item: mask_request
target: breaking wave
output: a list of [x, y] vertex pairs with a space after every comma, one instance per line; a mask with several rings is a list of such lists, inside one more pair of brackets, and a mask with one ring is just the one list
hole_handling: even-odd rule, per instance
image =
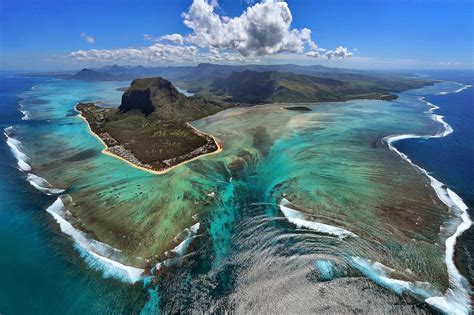
[[353, 237], [357, 237], [357, 235], [345, 229], [313, 221], [309, 220], [309, 217], [305, 213], [289, 208], [290, 202], [286, 198], [282, 198], [279, 205], [280, 209], [285, 216], [288, 220], [290, 222], [294, 224], [299, 228], [304, 227], [315, 231], [320, 233], [329, 235], [336, 236], [341, 239], [349, 236]]
[[35, 188], [47, 194], [48, 195], [64, 193], [64, 189], [61, 189], [53, 188], [51, 184], [45, 179], [36, 175], [29, 173], [27, 176], [27, 181]]
[[464, 90], [472, 87], [472, 85], [466, 85], [459, 83], [458, 84], [463, 86], [457, 90], [450, 92], [445, 92], [447, 91], [437, 93], [436, 95], [445, 95], [453, 93], [458, 93]]
[[4, 129], [4, 134], [7, 138], [6, 142], [15, 158], [17, 159], [17, 164], [20, 170], [26, 172], [31, 170], [31, 166], [26, 162], [29, 160], [28, 156], [21, 151], [21, 142], [18, 140], [10, 136], [14, 127], [11, 126]]
[[[70, 195], [63, 195], [58, 197], [54, 203], [46, 211], [51, 214], [59, 225], [62, 232], [70, 236], [75, 242], [75, 247], [79, 252], [89, 266], [102, 272], [105, 277], [112, 277], [130, 283], [134, 283], [140, 280], [145, 269], [142, 269], [125, 265], [117, 261], [121, 256], [121, 251], [101, 242], [88, 238], [86, 234], [74, 228], [65, 218], [66, 212], [61, 198], [70, 198]], [[21, 151], [21, 142], [12, 137], [13, 127], [4, 128], [4, 134], [7, 138], [6, 142], [17, 161], [18, 166], [21, 171], [26, 172], [31, 171], [31, 166], [26, 162], [30, 159], [26, 154]], [[33, 187], [48, 195], [64, 193], [63, 189], [54, 188], [47, 180], [32, 173], [28, 173], [26, 179]]]
[[28, 111], [24, 109], [24, 106], [22, 102], [20, 100], [19, 105], [20, 106], [19, 110], [23, 115], [22, 120], [29, 120], [30, 118], [29, 112]]
[[175, 239], [183, 239], [177, 246], [168, 252], [165, 252], [165, 255], [173, 255], [173, 257], [157, 263], [155, 266], [155, 270], [160, 270], [164, 266], [168, 267], [174, 265], [186, 252], [189, 246], [193, 240], [200, 235], [197, 234], [200, 228], [200, 224], [199, 222], [186, 229], [178, 235]]

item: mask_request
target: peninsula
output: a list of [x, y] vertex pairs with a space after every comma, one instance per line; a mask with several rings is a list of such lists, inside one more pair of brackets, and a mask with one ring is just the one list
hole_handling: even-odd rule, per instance
[[[104, 108], [92, 103], [80, 103], [75, 108], [88, 123], [91, 130], [101, 140], [105, 147], [104, 152], [127, 162], [134, 166], [157, 174], [161, 174], [180, 164], [204, 155], [218, 152], [221, 148], [213, 136], [203, 133], [189, 123], [234, 106], [249, 106], [268, 103], [310, 103], [330, 101], [345, 101], [353, 99], [370, 99], [391, 100], [397, 97], [394, 93], [433, 84], [432, 80], [414, 79], [385, 73], [381, 79], [378, 74], [340, 73], [336, 71], [325, 73], [318, 68], [316, 74], [297, 67], [290, 67], [284, 70], [298, 70], [305, 74], [298, 74], [291, 72], [243, 70], [235, 67], [224, 67], [217, 65], [201, 65], [191, 70], [185, 68], [167, 68], [166, 75], [173, 77], [172, 73], [176, 72], [182, 75], [187, 71], [186, 80], [182, 77], [175, 80], [195, 92], [194, 96], [187, 96], [179, 92], [169, 80], [159, 77], [134, 79], [129, 88], [119, 88], [124, 91], [119, 108]], [[113, 66], [100, 71], [84, 69], [75, 75], [74, 79], [98, 81], [121, 78], [151, 72], [145, 68], [129, 68]], [[300, 111], [312, 110], [303, 106], [291, 106], [284, 109]]]
[[169, 81], [159, 78], [136, 79], [132, 81], [131, 86], [123, 93], [121, 105], [117, 108], [104, 108], [92, 103], [79, 103], [76, 108], [87, 122], [92, 132], [100, 138], [106, 148], [103, 152], [124, 160], [137, 167], [158, 174], [163, 173], [175, 166], [203, 155], [219, 152], [220, 146], [215, 138], [194, 128], [189, 122], [208, 116], [231, 106], [225, 102], [214, 101], [195, 96], [188, 97], [179, 92]]

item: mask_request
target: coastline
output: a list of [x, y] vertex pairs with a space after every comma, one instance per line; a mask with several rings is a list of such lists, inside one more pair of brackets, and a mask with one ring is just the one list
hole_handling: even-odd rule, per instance
[[[457, 268], [454, 259], [456, 248], [457, 239], [472, 226], [472, 222], [467, 211], [468, 207], [458, 195], [444, 184], [429, 174], [429, 172], [420, 166], [412, 162], [410, 158], [405, 154], [397, 149], [393, 144], [401, 140], [408, 139], [415, 139], [419, 138], [424, 139], [441, 138], [445, 137], [454, 132], [453, 128], [443, 120], [444, 116], [432, 113], [440, 107], [425, 100], [425, 96], [418, 99], [430, 107], [425, 113], [430, 114], [432, 120], [442, 124], [444, 130], [438, 132], [434, 135], [398, 134], [390, 135], [383, 138], [389, 149], [399, 155], [403, 160], [407, 162], [430, 180], [430, 184], [440, 201], [446, 205], [449, 211], [454, 210], [456, 217], [461, 219], [461, 221], [452, 234], [445, 241], [445, 262], [450, 282], [450, 286], [442, 296], [435, 296], [426, 298], [425, 302], [447, 313], [452, 313], [451, 307], [456, 307], [458, 313], [467, 314], [471, 312], [470, 293], [469, 285], [464, 277]], [[471, 85], [465, 85], [461, 88], [452, 92], [440, 92], [436, 95], [444, 95], [461, 92], [463, 90], [472, 87]]]
[[147, 168], [137, 165], [126, 159], [118, 155], [108, 151], [109, 148], [102, 138], [93, 131], [88, 121], [75, 106], [74, 110], [79, 113], [78, 117], [85, 121], [88, 128], [89, 133], [94, 136], [100, 141], [104, 148], [101, 152], [106, 155], [110, 156], [127, 163], [131, 166], [140, 170], [145, 171], [157, 175], [161, 175], [165, 174], [178, 167], [187, 163], [195, 160], [202, 157], [220, 153], [223, 149], [217, 140], [213, 135], [203, 132], [199, 130], [190, 123], [186, 123], [187, 126], [191, 128], [196, 132], [203, 135], [210, 137], [215, 143], [217, 147], [217, 150], [199, 155], [171, 166], [165, 169], [160, 171]]

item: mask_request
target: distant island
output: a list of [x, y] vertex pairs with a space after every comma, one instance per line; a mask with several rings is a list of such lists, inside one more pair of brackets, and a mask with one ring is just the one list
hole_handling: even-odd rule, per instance
[[247, 103], [251, 104], [274, 103], [309, 103], [329, 101], [344, 101], [352, 99], [394, 99], [396, 96], [385, 91], [379, 91], [365, 81], [361, 83], [354, 81], [344, 81], [328, 78], [323, 78], [287, 72], [267, 71], [262, 72], [246, 70], [242, 72], [232, 72], [229, 77], [222, 79], [217, 79], [212, 82], [205, 92], [209, 94], [220, 96], [226, 101], [234, 103]]
[[188, 97], [182, 94], [167, 80], [160, 78], [150, 78], [148, 79], [137, 79], [132, 82], [130, 87], [123, 93], [121, 105], [117, 109], [111, 108], [104, 108], [92, 103], [83, 103], [77, 104], [76, 109], [88, 123], [92, 132], [99, 137], [106, 147], [105, 152], [120, 158], [140, 168], [157, 173], [162, 173], [179, 164], [203, 155], [217, 152], [221, 148], [215, 138], [196, 129], [188, 122], [202, 118], [231, 106], [221, 102], [208, 100], [198, 97]]

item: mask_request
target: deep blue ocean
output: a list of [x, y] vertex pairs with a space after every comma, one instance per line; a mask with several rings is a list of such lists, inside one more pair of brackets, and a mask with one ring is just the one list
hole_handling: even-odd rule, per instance
[[[63, 236], [51, 216], [44, 209], [52, 204], [56, 197], [46, 195], [33, 188], [24, 178], [24, 174], [17, 169], [17, 163], [3, 137], [0, 143], [0, 250], [2, 254], [0, 263], [0, 314], [112, 313], [139, 313], [146, 300], [146, 291], [139, 285], [126, 284], [112, 278], [104, 279], [100, 272], [88, 268], [84, 261], [73, 250], [72, 242]], [[474, 214], [474, 88], [470, 88], [458, 93], [428, 96], [426, 100], [440, 107], [435, 113], [445, 116], [445, 121], [453, 127], [454, 132], [447, 137], [427, 140], [411, 139], [397, 142], [396, 146], [404, 152], [417, 164], [421, 166], [457, 193], [470, 208], [471, 219]], [[25, 123], [19, 110], [19, 95], [36, 85], [52, 79], [17, 77], [10, 73], [0, 73], [0, 127], [2, 131], [9, 126]], [[474, 84], [473, 72], [461, 71], [426, 72], [430, 78], [459, 82], [465, 84]], [[473, 266], [468, 256], [470, 249], [474, 248], [474, 229], [470, 228], [462, 237], [463, 257]]]

